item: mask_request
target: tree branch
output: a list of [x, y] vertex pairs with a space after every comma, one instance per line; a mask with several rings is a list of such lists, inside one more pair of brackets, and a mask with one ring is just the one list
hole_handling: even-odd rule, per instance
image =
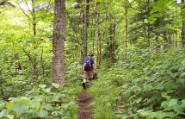
[[23, 9], [20, 5], [20, 4], [16, 2], [18, 6], [26, 17], [32, 22], [32, 21], [30, 17]]

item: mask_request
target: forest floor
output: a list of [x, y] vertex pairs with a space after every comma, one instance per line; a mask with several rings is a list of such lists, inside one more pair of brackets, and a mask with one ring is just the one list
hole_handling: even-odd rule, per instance
[[89, 107], [90, 104], [92, 103], [93, 99], [89, 97], [86, 90], [83, 90], [83, 91], [79, 96], [77, 100], [78, 106], [79, 106], [78, 113], [78, 119], [93, 119], [92, 113], [93, 114], [91, 109]]

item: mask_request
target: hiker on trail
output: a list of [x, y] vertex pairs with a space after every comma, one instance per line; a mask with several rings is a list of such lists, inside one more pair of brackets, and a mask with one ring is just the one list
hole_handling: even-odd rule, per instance
[[84, 60], [82, 68], [83, 79], [83, 83], [89, 82], [93, 79], [94, 71], [94, 61], [93, 57], [92, 59], [93, 55], [91, 52], [90, 54], [88, 54], [86, 58]]

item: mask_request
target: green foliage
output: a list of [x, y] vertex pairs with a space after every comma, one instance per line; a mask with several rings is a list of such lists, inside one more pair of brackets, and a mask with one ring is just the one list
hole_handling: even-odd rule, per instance
[[156, 53], [151, 50], [146, 50], [134, 48], [126, 51], [124, 56], [121, 52], [121, 54], [124, 60], [119, 62], [113, 67], [107, 70], [101, 70], [98, 76], [100, 77], [98, 81], [94, 83], [90, 90], [90, 94], [94, 97], [96, 101], [94, 105], [94, 111], [97, 118], [103, 116], [98, 113], [106, 109], [110, 117], [115, 118], [115, 116], [125, 118], [149, 118], [153, 119], [155, 118], [159, 119], [166, 118], [183, 118], [185, 106], [184, 103], [185, 96], [183, 92], [184, 90], [184, 69], [184, 60], [185, 56], [183, 51], [177, 50], [172, 50], [166, 53]]
[[[137, 4], [133, 4], [134, 9], [130, 10], [132, 12], [130, 20], [129, 29], [130, 33], [128, 34], [129, 36], [130, 42], [134, 44], [138, 42], [141, 43], [141, 40], [145, 41], [140, 47], [142, 48], [150, 46], [151, 47], [169, 47], [174, 43], [170, 42], [173, 41], [168, 37], [166, 36], [170, 36], [175, 33], [179, 33], [179, 30], [178, 30], [181, 26], [181, 19], [179, 7], [177, 7], [175, 1], [167, 0], [157, 0], [153, 1], [136, 1], [138, 2]], [[177, 35], [177, 40], [179, 40]]]
[[[45, 119], [54, 118], [58, 119], [65, 118], [77, 118], [77, 105], [75, 101], [76, 97], [81, 91], [80, 80], [81, 76], [80, 71], [80, 65], [76, 63], [72, 63], [73, 61], [66, 62], [66, 81], [66, 86], [64, 89], [60, 89], [59, 85], [51, 82], [51, 68], [52, 52], [51, 40], [50, 40], [52, 32], [51, 22], [53, 15], [50, 8], [52, 4], [47, 4], [43, 1], [38, 2], [37, 5], [41, 5], [42, 2], [45, 7], [37, 10], [37, 36], [33, 36], [32, 32], [32, 28], [31, 24], [20, 10], [16, 8], [12, 8], [0, 13], [0, 18], [2, 18], [0, 25], [1, 29], [0, 34], [0, 66], [1, 64], [0, 71], [0, 118], [22, 118], [26, 119], [41, 118], [47, 118]], [[37, 69], [38, 76], [37, 80], [33, 80], [32, 74], [33, 72], [33, 68]], [[47, 5], [48, 9], [45, 9], [46, 5]], [[68, 55], [64, 56], [68, 58]], [[35, 65], [37, 67], [32, 67]]]
[[168, 4], [172, 2], [168, 0], [159, 0], [156, 2], [154, 2], [153, 8], [150, 12], [151, 16], [150, 19], [150, 23], [153, 24], [155, 23], [158, 18], [162, 17], [165, 12], [166, 9], [168, 9], [168, 6], [171, 4]]
[[47, 84], [40, 84], [39, 87], [35, 86], [31, 91], [26, 92], [27, 95], [19, 97], [8, 99], [11, 101], [4, 102], [6, 101], [1, 101], [0, 106], [1, 114], [0, 112], [0, 117], [3, 118], [11, 116], [11, 117], [18, 118], [27, 118], [29, 119], [38, 117], [43, 118], [76, 118], [77, 110], [77, 106], [75, 102], [74, 102], [75, 97], [74, 93], [75, 89], [71, 88], [72, 89], [66, 88], [65, 90], [61, 90], [59, 87], [59, 84], [52, 83], [52, 85], [50, 86], [45, 85]]
[[97, 118], [108, 118], [113, 119], [111, 118], [116, 118], [116, 117], [113, 112], [112, 107], [115, 106], [116, 97], [119, 95], [119, 91], [117, 87], [114, 85], [112, 85], [112, 81], [107, 79], [112, 78], [116, 76], [109, 74], [111, 75], [106, 76], [100, 73], [98, 73], [98, 80], [93, 82], [92, 85], [89, 90], [90, 96], [91, 96], [96, 99], [95, 100], [94, 104], [92, 105], [94, 108], [94, 117]]
[[[118, 1], [116, 0], [110, 1], [97, 0], [89, 2], [89, 8], [87, 16], [88, 26], [87, 30], [88, 42], [88, 50], [94, 51], [96, 60], [96, 52], [98, 45], [95, 41], [96, 37], [99, 37], [101, 49], [101, 69], [97, 71], [99, 79], [93, 82], [92, 85], [88, 91], [95, 100], [92, 104], [95, 118], [99, 119], [106, 118], [112, 119], [121, 118], [125, 119], [132, 118], [154, 118], [158, 119], [167, 118], [184, 118], [185, 102], [185, 94], [183, 93], [185, 89], [185, 54], [179, 49], [172, 49], [173, 47], [181, 45], [180, 40], [181, 27], [182, 19], [180, 13], [182, 9], [175, 4], [175, 1], [164, 0], [146, 1], [130, 0]], [[30, 11], [25, 9], [24, 14], [16, 5], [15, 7], [1, 6], [0, 15], [1, 20], [0, 27], [0, 66], [0, 118], [7, 118], [11, 119], [22, 118], [28, 119], [35, 118], [54, 118], [59, 119], [72, 118], [77, 118], [77, 105], [75, 102], [76, 96], [82, 91], [81, 82], [81, 67], [80, 63], [84, 41], [84, 8], [85, 2], [81, 0], [80, 1], [70, 0], [66, 1], [67, 15], [66, 13], [67, 23], [65, 49], [65, 73], [66, 83], [65, 88], [61, 90], [59, 85], [51, 82], [52, 47], [51, 44], [52, 32], [53, 8], [54, 0], [45, 1], [43, 0], [35, 0], [36, 24], [37, 35], [35, 37], [32, 30], [33, 20]], [[29, 0], [15, 0], [20, 3], [25, 7], [29, 7], [26, 3], [30, 3]], [[33, 74], [34, 68], [38, 77], [34, 81]], [[123, 50], [124, 46], [123, 42], [127, 42], [127, 50]], [[99, 30], [98, 36], [94, 35], [97, 29]], [[12, 4], [16, 1], [9, 0]], [[97, 20], [97, 13], [100, 15]], [[162, 53], [162, 48], [166, 51]], [[126, 34], [128, 35], [125, 41]]]

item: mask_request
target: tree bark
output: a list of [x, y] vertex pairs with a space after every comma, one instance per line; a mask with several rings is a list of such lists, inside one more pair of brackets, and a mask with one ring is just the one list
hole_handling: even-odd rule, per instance
[[114, 38], [115, 34], [115, 29], [116, 25], [115, 24], [111, 24], [109, 28], [109, 35], [110, 33], [109, 42], [109, 53], [110, 65], [114, 65], [113, 64], [115, 61], [115, 46], [116, 48], [115, 43], [114, 39], [115, 40]]
[[35, 37], [37, 33], [36, 28], [37, 23], [36, 22], [36, 16], [35, 5], [34, 1], [35, 3], [35, 0], [32, 0], [32, 14], [31, 12], [32, 16], [32, 24], [33, 30], [33, 34]]
[[125, 49], [127, 49], [128, 45], [128, 4], [127, 6], [128, 2], [127, 4], [128, 1], [126, 1], [125, 4], [124, 8], [125, 6]]
[[65, 0], [55, 0], [54, 18], [54, 23], [53, 25], [54, 29], [53, 34], [53, 56], [52, 73], [52, 80], [55, 82], [59, 83], [61, 87], [64, 87], [65, 83], [64, 72], [64, 50], [65, 32], [66, 27], [65, 20]]
[[87, 55], [88, 45], [87, 47], [88, 43], [88, 31], [87, 33], [88, 27], [88, 20], [89, 6], [89, 0], [84, 0], [85, 4], [84, 11], [83, 19], [84, 23], [84, 30], [83, 28], [84, 37], [83, 48], [84, 52], [83, 57], [86, 57]]
[[[151, 24], [147, 23], [147, 31], [148, 29], [147, 33], [148, 45], [150, 48], [150, 34], [151, 30], [150, 25]], [[150, 11], [150, 0], [147, 0], [147, 14], [149, 17]], [[148, 18], [147, 18], [148, 20], [150, 19]]]
[[[96, 61], [97, 62], [96, 64], [97, 70], [100, 66], [101, 60], [101, 41], [100, 37], [99, 24], [99, 18], [100, 14], [99, 14], [97, 9], [96, 10], [96, 19], [95, 23], [96, 29], [95, 33], [96, 45], [97, 58]], [[97, 4], [96, 3], [96, 8], [97, 8]]]
[[37, 64], [38, 66], [38, 60], [37, 62], [36, 57], [33, 56], [33, 58], [29, 52], [27, 52], [23, 47], [23, 50], [27, 56], [30, 62], [32, 69], [32, 79], [36, 80], [37, 79], [38, 79], [39, 72], [38, 74], [38, 69]]
[[181, 35], [182, 42], [182, 46], [184, 49], [185, 41], [185, 12], [184, 11], [185, 7], [184, 2], [185, 0], [182, 0], [182, 3], [183, 5], [181, 9], [182, 22]]

